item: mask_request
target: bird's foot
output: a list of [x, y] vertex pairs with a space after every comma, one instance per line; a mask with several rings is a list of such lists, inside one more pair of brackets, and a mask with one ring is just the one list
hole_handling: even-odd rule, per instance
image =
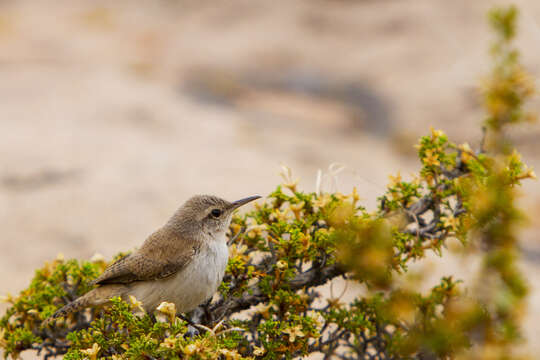
[[196, 336], [200, 335], [200, 331], [199, 330], [196, 326], [188, 325], [188, 329], [185, 334], [184, 336], [187, 338], [191, 339], [195, 337]]

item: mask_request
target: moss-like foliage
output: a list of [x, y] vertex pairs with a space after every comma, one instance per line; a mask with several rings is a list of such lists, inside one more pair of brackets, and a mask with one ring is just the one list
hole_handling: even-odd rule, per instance
[[[102, 259], [86, 262], [57, 259], [38, 271], [28, 289], [7, 299], [11, 306], [0, 322], [0, 343], [6, 356], [17, 356], [22, 350], [35, 349], [47, 356], [65, 354], [65, 359], [155, 359], [159, 358], [234, 359], [250, 358], [285, 359], [316, 353], [343, 359], [386, 359], [481, 358], [500, 359], [512, 357], [520, 338], [519, 322], [528, 287], [516, 266], [516, 228], [523, 216], [515, 205], [515, 188], [521, 181], [535, 176], [503, 136], [506, 125], [529, 119], [521, 106], [533, 92], [510, 41], [514, 35], [515, 9], [493, 11], [490, 18], [499, 38], [493, 49], [496, 65], [484, 89], [487, 110], [486, 139], [480, 149], [473, 151], [468, 144], [454, 144], [442, 131], [432, 129], [417, 145], [421, 168], [416, 177], [407, 181], [399, 175], [393, 176], [375, 212], [367, 212], [354, 189], [351, 194], [301, 191], [288, 170], [284, 175], [285, 181], [250, 213], [234, 216], [229, 233], [230, 255], [225, 277], [212, 302], [203, 305], [190, 318], [199, 324], [194, 335], [172, 304], [162, 303], [156, 318], [143, 312], [139, 302], [132, 297], [129, 304], [117, 299], [103, 309], [89, 309], [72, 315], [52, 328], [42, 328], [39, 323], [60, 307], [90, 289], [89, 282], [101, 273], [107, 265]], [[468, 291], [453, 277], [445, 277], [429, 291], [421, 293], [398, 281], [413, 261], [421, 261], [429, 251], [443, 256], [449, 239], [458, 239], [464, 248], [483, 256], [482, 283]], [[320, 293], [320, 286], [340, 276], [366, 286], [367, 291], [348, 303], [332, 293], [324, 298]]]

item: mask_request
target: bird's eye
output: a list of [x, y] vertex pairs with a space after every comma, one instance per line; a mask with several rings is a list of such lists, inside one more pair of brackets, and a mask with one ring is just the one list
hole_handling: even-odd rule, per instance
[[211, 215], [216, 218], [219, 218], [221, 216], [222, 212], [220, 209], [214, 209], [211, 211]]

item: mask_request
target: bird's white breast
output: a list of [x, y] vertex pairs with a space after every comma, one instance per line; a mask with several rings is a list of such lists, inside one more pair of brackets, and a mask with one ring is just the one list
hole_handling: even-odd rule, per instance
[[129, 292], [130, 295], [134, 295], [138, 300], [142, 302], [146, 311], [150, 312], [154, 310], [161, 302], [166, 301], [175, 303], [178, 312], [189, 312], [208, 299], [215, 293], [222, 280], [228, 260], [228, 249], [225, 236], [219, 239], [213, 239], [207, 242], [187, 265], [180, 271], [167, 279], [141, 282], [133, 284]]

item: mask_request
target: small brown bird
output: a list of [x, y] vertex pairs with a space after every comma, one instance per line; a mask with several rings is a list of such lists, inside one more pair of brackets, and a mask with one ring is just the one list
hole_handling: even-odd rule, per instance
[[113, 297], [118, 296], [126, 300], [131, 294], [143, 304], [144, 309], [148, 312], [152, 312], [164, 301], [173, 302], [178, 312], [190, 312], [214, 294], [222, 280], [228, 260], [228, 249], [225, 235], [230, 223], [233, 211], [239, 207], [261, 197], [253, 196], [232, 202], [208, 195], [198, 195], [193, 197], [177, 210], [167, 223], [148, 237], [140, 249], [110, 265], [93, 283], [99, 286], [58, 310], [50, 317], [44, 321], [44, 326], [56, 319], [87, 307], [104, 305]]

